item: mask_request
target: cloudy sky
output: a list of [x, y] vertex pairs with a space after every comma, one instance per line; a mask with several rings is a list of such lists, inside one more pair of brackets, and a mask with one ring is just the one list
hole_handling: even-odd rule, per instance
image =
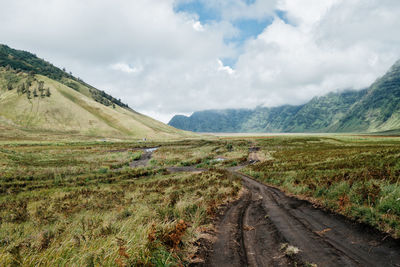
[[384, 73], [400, 56], [400, 0], [107, 0], [0, 0], [0, 42], [15, 48], [30, 51], [60, 67], [64, 67], [76, 76], [126, 102], [136, 110], [166, 122], [175, 114], [190, 114], [194, 111], [205, 109], [234, 108], [253, 108], [259, 105], [274, 106], [285, 104], [302, 104], [314, 96], [349, 88], [359, 89], [367, 86]]

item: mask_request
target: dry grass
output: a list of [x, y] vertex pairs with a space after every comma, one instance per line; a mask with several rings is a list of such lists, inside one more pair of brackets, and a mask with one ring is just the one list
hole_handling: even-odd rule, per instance
[[[184, 173], [168, 174], [163, 168], [116, 169], [122, 164], [128, 163], [140, 155], [134, 144], [120, 143], [24, 144], [12, 143], [0, 146], [0, 174], [1, 186], [0, 207], [0, 266], [22, 265], [67, 266], [76, 265], [126, 266], [137, 265], [155, 266], [162, 265], [186, 265], [193, 250], [192, 245], [204, 228], [208, 226], [214, 213], [218, 206], [236, 196], [241, 187], [240, 181], [223, 170], [215, 170], [197, 174]], [[163, 143], [172, 148], [176, 145]]]
[[[105, 106], [95, 101], [90, 97], [89, 88], [79, 84], [79, 92], [59, 82], [38, 74], [33, 78], [24, 73], [17, 73], [16, 71], [0, 68], [0, 122], [0, 126], [11, 128], [3, 138], [10, 140], [14, 139], [19, 140], [39, 140], [50, 136], [52, 140], [72, 140], [81, 140], [81, 135], [85, 138], [114, 138], [123, 140], [128, 139], [139, 139], [168, 140], [182, 138], [197, 138], [196, 134], [176, 129], [137, 112], [119, 107]], [[17, 93], [17, 88], [28, 80], [32, 79], [31, 91], [38, 87], [39, 82], [44, 82], [44, 88], [50, 88], [51, 97], [33, 97], [29, 99], [23, 94]], [[8, 90], [5, 86], [10, 80], [14, 81], [12, 90]], [[3, 136], [0, 132], [0, 141]]]
[[267, 140], [259, 139], [258, 144], [265, 153], [270, 153], [272, 158], [249, 167], [243, 171], [264, 182], [277, 186], [290, 193], [310, 199], [325, 207], [349, 217], [371, 225], [396, 237], [400, 237], [400, 157], [400, 139], [392, 138], [360, 136], [329, 136], [321, 137], [315, 136], [313, 137], [278, 137]]

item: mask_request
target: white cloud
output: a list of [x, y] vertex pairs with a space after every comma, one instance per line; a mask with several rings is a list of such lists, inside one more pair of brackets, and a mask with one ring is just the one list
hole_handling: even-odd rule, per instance
[[227, 73], [231, 75], [234, 74], [234, 70], [230, 67], [228, 66], [224, 66], [223, 62], [219, 59], [217, 60], [218, 66], [218, 71], [226, 72]]
[[111, 65], [111, 69], [124, 72], [127, 73], [136, 73], [142, 71], [142, 68], [140, 67], [133, 67], [133, 68], [128, 65], [129, 64], [123, 63], [116, 63]]
[[[367, 86], [386, 71], [394, 61], [400, 58], [400, 16], [400, 2], [396, 0], [286, 0], [256, 1], [250, 6], [244, 5], [244, 1], [201, 0], [222, 10], [222, 21], [202, 25], [194, 14], [174, 13], [175, 0], [117, 0], [113, 1], [45, 0], [21, 0], [4, 2], [0, 11], [0, 30], [1, 42], [16, 48], [31, 51], [61, 67], [65, 67], [88, 82], [127, 102], [132, 108], [166, 121], [175, 113], [188, 114], [197, 110], [212, 108], [254, 107], [260, 105], [300, 104], [317, 95], [344, 88], [361, 88]], [[233, 20], [246, 18], [261, 19], [272, 15], [275, 8], [285, 11], [290, 25], [277, 18], [258, 36], [246, 42], [241, 50], [224, 42], [224, 38], [235, 36], [239, 32], [231, 25]], [[234, 69], [224, 65], [220, 59], [236, 57], [238, 60]]]
[[196, 31], [203, 32], [204, 30], [204, 28], [202, 24], [198, 21], [197, 21], [193, 23], [193, 27]]

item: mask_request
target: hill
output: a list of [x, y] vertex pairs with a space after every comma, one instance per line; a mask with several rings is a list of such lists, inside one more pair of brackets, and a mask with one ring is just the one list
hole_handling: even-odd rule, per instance
[[171, 127], [135, 111], [119, 100], [89, 85], [81, 80], [28, 52], [11, 49], [7, 46], [0, 44], [0, 129], [5, 129], [2, 134], [3, 138], [23, 138], [34, 135], [55, 135], [78, 136], [102, 138], [108, 137], [121, 139], [132, 138], [138, 139], [145, 138], [157, 139], [185, 137], [192, 134]]
[[194, 112], [190, 117], [180, 115], [174, 116], [168, 124], [177, 128], [191, 131], [204, 132], [379, 132], [400, 129], [400, 61], [397, 61], [387, 73], [368, 88], [359, 91], [347, 90], [342, 92], [330, 93], [324, 96], [314, 98], [304, 105], [294, 106], [286, 105], [272, 108], [260, 107], [253, 109], [247, 109], [211, 110]]
[[331, 130], [334, 131], [346, 132], [359, 131], [373, 132], [378, 131], [390, 131], [396, 129], [400, 129], [400, 60], [391, 67], [391, 68], [384, 76], [371, 85], [364, 96], [352, 106], [343, 118], [336, 124], [332, 125]]

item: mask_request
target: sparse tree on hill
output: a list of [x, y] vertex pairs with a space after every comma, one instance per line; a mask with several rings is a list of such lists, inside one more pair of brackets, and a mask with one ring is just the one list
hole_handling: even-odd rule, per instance
[[27, 99], [31, 99], [31, 91], [28, 89], [26, 92]]
[[13, 88], [12, 84], [10, 81], [7, 85], [7, 89], [10, 90], [14, 89]]
[[38, 97], [38, 94], [36, 88], [33, 90], [33, 95], [34, 97]]
[[33, 80], [33, 78], [31, 77], [29, 77], [26, 82], [27, 88], [28, 90], [32, 84]]
[[114, 103], [112, 105], [113, 109], [117, 108], [116, 107]]
[[44, 82], [42, 81], [40, 81], [38, 86], [38, 90], [41, 92], [44, 91]]
[[46, 88], [46, 96], [49, 97], [51, 96], [50, 88]]

